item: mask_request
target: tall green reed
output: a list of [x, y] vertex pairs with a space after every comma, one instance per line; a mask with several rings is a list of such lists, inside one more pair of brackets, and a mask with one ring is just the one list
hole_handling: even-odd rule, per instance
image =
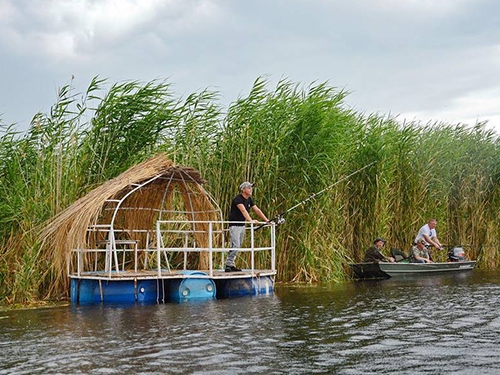
[[[277, 257], [278, 281], [341, 281], [347, 278], [347, 262], [361, 260], [364, 251], [377, 236], [387, 237], [388, 247], [409, 248], [418, 228], [430, 218], [437, 218], [439, 235], [444, 243], [466, 245], [470, 256], [477, 259], [481, 267], [498, 267], [500, 181], [500, 157], [498, 136], [479, 124], [472, 128], [438, 123], [424, 125], [414, 122], [400, 122], [393, 118], [376, 115], [365, 116], [346, 108], [344, 100], [348, 93], [323, 83], [304, 87], [283, 78], [271, 91], [267, 79], [258, 78], [247, 96], [239, 97], [224, 110], [217, 102], [219, 94], [205, 90], [182, 99], [174, 96], [168, 83], [161, 81], [116, 83], [108, 89], [106, 81], [95, 77], [84, 94], [75, 93], [70, 84], [61, 88], [56, 103], [48, 114], [36, 114], [27, 133], [19, 133], [12, 127], [3, 127], [0, 139], [0, 301], [23, 302], [62, 295], [68, 291], [51, 288], [60, 272], [53, 269], [49, 255], [38, 247], [36, 232], [39, 225], [96, 186], [159, 151], [166, 151], [176, 163], [197, 168], [208, 181], [207, 190], [214, 196], [226, 215], [240, 183], [245, 180], [255, 181], [254, 200], [271, 217], [284, 211], [351, 173], [371, 163], [376, 163], [290, 212], [284, 225], [278, 228]], [[249, 262], [242, 253], [240, 261]]]

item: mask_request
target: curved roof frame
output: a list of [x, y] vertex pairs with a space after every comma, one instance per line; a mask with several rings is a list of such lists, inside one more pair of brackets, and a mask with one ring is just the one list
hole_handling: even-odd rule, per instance
[[[114, 229], [114, 224], [118, 213], [124, 201], [130, 196], [142, 188], [153, 182], [158, 179], [164, 177], [164, 173], [155, 175], [155, 176], [140, 183], [133, 183], [129, 186], [134, 186], [130, 191], [125, 194], [121, 198], [116, 200], [112, 199], [107, 199], [106, 202], [116, 202], [117, 204], [114, 209], [112, 217], [110, 221], [110, 227]], [[184, 185], [188, 183], [192, 183], [197, 184], [216, 209], [220, 217], [221, 223], [223, 220], [222, 211], [217, 203], [213, 197], [194, 179], [188, 174], [186, 174], [191, 181], [187, 181], [185, 177], [185, 173], [181, 173], [182, 182]], [[169, 188], [172, 183], [174, 178], [174, 174], [170, 174], [170, 177], [168, 178], [168, 182], [164, 190], [164, 194], [162, 200], [162, 207], [167, 197]], [[194, 208], [190, 196], [189, 199], [191, 219], [195, 227]], [[163, 210], [159, 210], [159, 220], [161, 220]]]
[[117, 202], [117, 204], [114, 210], [111, 221], [110, 222], [111, 228], [113, 228], [116, 217], [119, 210], [124, 201], [130, 196], [143, 187], [147, 185], [156, 180], [162, 176], [162, 174], [159, 174], [149, 179], [142, 183], [133, 183], [130, 185], [135, 187], [132, 189], [122, 197], [118, 200], [113, 200], [107, 199], [106, 202]]

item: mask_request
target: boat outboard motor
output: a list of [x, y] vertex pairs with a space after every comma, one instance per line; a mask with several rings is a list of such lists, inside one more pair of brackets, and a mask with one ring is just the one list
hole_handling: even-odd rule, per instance
[[464, 261], [466, 260], [465, 253], [464, 249], [460, 247], [453, 247], [453, 248], [449, 250], [448, 255], [450, 263], [451, 262], [459, 262]]

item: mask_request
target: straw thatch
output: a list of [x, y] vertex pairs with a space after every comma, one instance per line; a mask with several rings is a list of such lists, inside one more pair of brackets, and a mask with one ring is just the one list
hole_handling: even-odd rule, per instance
[[[40, 234], [42, 246], [49, 251], [55, 278], [55, 287], [67, 284], [66, 265], [69, 252], [73, 249], [94, 248], [96, 239], [89, 235], [88, 228], [92, 226], [112, 224], [114, 228], [129, 230], [153, 230], [157, 219], [166, 220], [170, 219], [199, 221], [204, 220], [221, 221], [221, 210], [215, 206], [201, 185], [205, 183], [198, 171], [192, 168], [177, 166], [164, 154], [160, 154], [129, 169], [117, 177], [96, 188], [50, 220], [44, 227]], [[195, 240], [199, 246], [206, 246], [206, 237], [200, 236]], [[206, 267], [206, 260], [200, 258], [199, 267]], [[144, 241], [138, 234], [137, 241]], [[174, 192], [178, 192], [180, 197], [176, 197]], [[121, 202], [119, 208], [117, 201]]]

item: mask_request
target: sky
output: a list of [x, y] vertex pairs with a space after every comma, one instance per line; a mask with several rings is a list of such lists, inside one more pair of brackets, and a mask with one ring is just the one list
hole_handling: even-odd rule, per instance
[[27, 129], [32, 118], [38, 112], [49, 113], [60, 87], [70, 84], [75, 92], [84, 92], [95, 75], [109, 82], [166, 80], [178, 98], [206, 89], [219, 92], [221, 104], [226, 105], [247, 95], [257, 77], [266, 77], [271, 92], [279, 80], [284, 79], [304, 87], [323, 82], [349, 92], [344, 105], [360, 113], [395, 117], [400, 120], [473, 125], [479, 121], [488, 121], [487, 127], [500, 133], [500, 1], [495, 0], [158, 0], [0, 0], [0, 122], [15, 125], [17, 129]]

